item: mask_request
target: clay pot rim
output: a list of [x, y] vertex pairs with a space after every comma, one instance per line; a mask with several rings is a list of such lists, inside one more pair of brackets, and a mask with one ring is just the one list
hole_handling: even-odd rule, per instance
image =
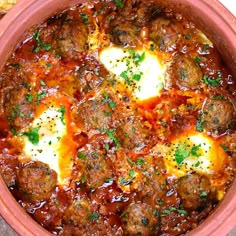
[[[235, 179], [231, 188], [230, 188], [223, 201], [208, 218], [196, 229], [191, 231], [188, 235], [226, 235], [236, 224], [236, 179]], [[1, 177], [0, 178], [0, 212], [3, 217], [13, 229], [21, 235], [52, 235], [43, 228], [28, 215], [25, 212], [18, 204], [6, 186]], [[223, 26], [222, 32], [228, 37], [235, 38], [234, 42], [231, 42], [236, 54], [236, 19], [231, 12], [223, 6], [220, 2], [216, 1], [212, 2], [212, 0], [179, 0], [180, 4], [186, 2], [194, 8], [198, 9], [202, 12], [211, 16], [217, 24]], [[4, 16], [0, 23], [0, 53], [6, 53], [3, 43], [7, 42], [14, 36], [15, 32], [14, 26], [16, 22], [21, 22], [23, 25], [33, 14], [31, 11], [33, 5], [36, 9], [43, 1], [33, 0], [21, 0], [17, 5], [12, 8], [8, 14]], [[69, 0], [60, 0], [60, 5], [69, 4]], [[16, 45], [11, 45], [12, 51]], [[206, 233], [206, 227], [208, 230]], [[1, 39], [4, 38], [4, 41]]]

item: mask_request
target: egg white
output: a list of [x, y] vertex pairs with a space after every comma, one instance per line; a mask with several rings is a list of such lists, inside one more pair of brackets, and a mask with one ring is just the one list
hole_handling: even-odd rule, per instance
[[[200, 174], [204, 174], [210, 176], [212, 176], [223, 170], [224, 164], [227, 156], [221, 147], [210, 137], [205, 134], [196, 132], [191, 133], [187, 134], [184, 133], [170, 143], [170, 145], [164, 147], [161, 151], [167, 168], [167, 172], [171, 175], [178, 177], [184, 176], [190, 171], [194, 171]], [[178, 150], [181, 155], [181, 151], [189, 153], [184, 157], [182, 162], [178, 160]]]
[[[132, 54], [129, 49], [126, 49], [113, 46], [114, 47], [107, 47], [102, 50], [99, 55], [99, 59], [108, 71], [115, 75], [118, 81], [125, 84], [127, 89], [129, 90], [132, 97], [137, 100], [142, 101], [153, 97], [160, 96], [162, 90], [165, 85], [164, 76], [166, 68], [162, 65], [157, 56], [154, 52], [149, 51], [145, 49], [141, 50], [132, 50]], [[135, 56], [143, 56], [143, 59], [138, 62], [139, 63], [135, 62]], [[132, 77], [137, 74], [140, 78], [139, 80]], [[128, 83], [124, 76], [125, 74], [128, 78]]]
[[[62, 107], [65, 107], [59, 102], [49, 99], [45, 103], [37, 108], [41, 111], [35, 118], [28, 129], [28, 131], [37, 128], [39, 137], [38, 143], [32, 143], [28, 136], [24, 135], [20, 137], [23, 147], [23, 152], [21, 156], [22, 159], [26, 159], [34, 161], [40, 161], [49, 165], [49, 167], [57, 173], [59, 185], [67, 185], [71, 177], [71, 173], [73, 165], [73, 160], [76, 150], [76, 144], [73, 142], [72, 133], [68, 131], [69, 122], [68, 119], [68, 114], [64, 115], [61, 111]], [[36, 109], [36, 114], [38, 113]]]

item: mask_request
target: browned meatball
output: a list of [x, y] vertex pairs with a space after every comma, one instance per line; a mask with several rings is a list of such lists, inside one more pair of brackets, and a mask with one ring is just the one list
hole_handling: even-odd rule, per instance
[[56, 186], [57, 182], [57, 175], [55, 171], [49, 168], [47, 164], [37, 161], [33, 162], [30, 162], [26, 164], [21, 168], [20, 169], [17, 176], [17, 182], [19, 190], [26, 199], [31, 201], [35, 201], [44, 200], [50, 198], [51, 195]]
[[182, 201], [184, 208], [192, 210], [196, 210], [205, 205], [209, 200], [212, 196], [213, 194], [211, 191], [211, 185], [209, 180], [205, 177], [195, 173], [196, 174], [189, 174], [185, 176], [178, 179], [177, 186], [177, 191]]
[[78, 108], [76, 113], [76, 117], [77, 121], [78, 122], [83, 126], [86, 132], [92, 129], [98, 130], [99, 129], [108, 129], [111, 121], [111, 116], [106, 113], [107, 112], [111, 112], [110, 108], [102, 101], [104, 100], [97, 98], [99, 99], [90, 100], [81, 104]]
[[149, 134], [149, 130], [143, 125], [141, 121], [132, 117], [130, 117], [123, 122], [116, 128], [115, 135], [119, 141], [122, 147], [129, 149], [131, 149], [137, 147], [143, 147], [148, 138]]
[[188, 89], [196, 89], [198, 86], [200, 81], [201, 81], [203, 74], [200, 67], [194, 61], [194, 60], [188, 57], [184, 56], [179, 56], [170, 67], [168, 71], [172, 83], [177, 85], [181, 90], [181, 88]]
[[70, 206], [65, 211], [63, 219], [64, 219], [66, 223], [70, 223], [76, 226], [82, 226], [87, 224], [88, 223], [89, 215], [91, 211], [91, 203], [86, 200], [82, 199], [77, 199], [79, 200], [74, 200]]
[[229, 101], [225, 100], [218, 100], [208, 99], [204, 105], [203, 109], [203, 113], [202, 117], [204, 122], [204, 127], [208, 130], [215, 130], [224, 131], [228, 128], [230, 128], [230, 124], [233, 118], [233, 113], [234, 111], [233, 106]]
[[64, 59], [68, 60], [71, 59], [76, 59], [79, 57], [79, 53], [80, 53], [87, 49], [87, 45], [88, 31], [87, 25], [78, 21], [79, 22], [73, 22], [72, 24], [72, 21], [68, 20], [68, 22], [64, 22], [64, 23], [59, 30], [58, 33], [55, 37], [55, 39], [53, 45], [52, 45], [58, 55], [59, 54]]
[[16, 157], [8, 154], [0, 154], [0, 172], [4, 181], [8, 187], [15, 185], [16, 178], [16, 174], [17, 168], [19, 163]]
[[32, 121], [33, 117], [33, 113], [35, 109], [36, 105], [36, 103], [32, 101], [31, 96], [32, 98], [32, 94], [28, 91], [28, 89], [22, 86], [18, 86], [20, 87], [9, 89], [11, 90], [5, 91], [4, 104], [5, 115], [6, 117], [9, 121], [12, 126], [16, 129], [24, 128], [25, 127]]
[[[163, 173], [166, 169], [166, 167], [162, 158], [158, 158], [155, 156], [149, 156], [151, 157], [146, 157], [145, 162], [146, 165], [142, 165], [142, 169], [146, 171], [144, 171], [144, 175], [146, 179], [144, 182], [143, 180], [144, 184], [143, 189], [141, 190], [139, 194], [143, 201], [148, 202], [154, 204], [158, 201], [164, 197], [167, 191], [167, 183], [166, 178], [163, 174]], [[149, 159], [154, 159], [156, 163], [151, 163]]]
[[136, 27], [132, 22], [120, 22], [113, 28], [112, 33], [112, 34], [114, 42], [120, 45], [127, 46], [133, 46], [137, 45], [139, 41], [139, 37], [140, 29], [137, 25]]
[[108, 161], [106, 157], [106, 152], [104, 147], [105, 143], [105, 138], [104, 140], [102, 136], [100, 139], [96, 139], [96, 138], [82, 148], [78, 150], [78, 165], [80, 165], [82, 170], [83, 175], [82, 173], [83, 181], [91, 188], [96, 188], [104, 184], [104, 180], [112, 176], [111, 169], [111, 168]]
[[133, 1], [124, 1], [124, 7], [122, 8], [118, 8], [118, 12], [120, 12], [116, 15], [119, 17], [120, 16], [122, 20], [124, 19], [128, 21], [132, 21], [133, 22], [139, 26], [145, 26], [150, 20], [152, 18], [156, 17], [161, 11], [160, 6], [159, 6], [155, 3], [151, 1], [148, 1], [137, 0]]
[[123, 215], [122, 220], [123, 225], [124, 235], [146, 235], [144, 236], [153, 235], [158, 235], [159, 229], [159, 219], [158, 217], [150, 206], [144, 203], [132, 203], [125, 209], [124, 213], [124, 217]]
[[152, 21], [150, 29], [150, 38], [158, 45], [161, 50], [166, 51], [170, 51], [174, 49], [175, 45], [178, 40], [178, 33], [173, 23], [169, 19], [159, 18], [158, 18], [153, 21]]

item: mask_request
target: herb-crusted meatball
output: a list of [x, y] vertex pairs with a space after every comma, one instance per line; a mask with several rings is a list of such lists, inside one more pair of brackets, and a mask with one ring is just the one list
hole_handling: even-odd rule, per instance
[[157, 235], [159, 231], [159, 220], [158, 216], [152, 208], [148, 205], [144, 203], [132, 203], [125, 209], [124, 214], [122, 218], [123, 225], [124, 235], [146, 235], [144, 236], [151, 235]]
[[161, 50], [166, 51], [171, 51], [172, 49], [175, 45], [178, 40], [178, 34], [176, 29], [173, 23], [168, 19], [160, 18], [158, 18], [153, 21], [152, 20], [150, 31], [150, 37], [158, 46]]
[[83, 148], [79, 149], [77, 156], [78, 156], [78, 165], [81, 166], [82, 173], [82, 182], [86, 182], [87, 185], [91, 188], [96, 188], [104, 184], [104, 180], [112, 175], [111, 171], [111, 167], [109, 165], [108, 159], [106, 156], [106, 152], [104, 146], [104, 142], [105, 138], [96, 139], [96, 137], [94, 140], [84, 146]]
[[57, 182], [57, 175], [55, 171], [49, 168], [47, 164], [37, 161], [33, 162], [26, 163], [22, 168], [21, 167], [17, 176], [17, 182], [19, 190], [26, 199], [30, 201], [37, 201], [49, 199], [51, 195], [56, 186]]
[[140, 30], [138, 26], [136, 26], [131, 22], [123, 22], [122, 24], [120, 23], [116, 25], [112, 31], [112, 34], [114, 42], [120, 45], [127, 46], [133, 46], [137, 44], [139, 40], [139, 34]]
[[196, 89], [198, 86], [202, 78], [203, 74], [199, 65], [196, 64], [193, 59], [190, 58], [185, 56], [178, 56], [174, 63], [170, 66], [169, 71], [170, 76], [172, 84], [176, 84], [181, 90], [181, 88], [186, 89]]
[[195, 173], [193, 174], [189, 174], [185, 176], [178, 179], [177, 186], [177, 191], [182, 201], [184, 208], [192, 210], [196, 210], [205, 205], [210, 199], [213, 195], [211, 191], [212, 188], [209, 179], [204, 176]]
[[122, 147], [129, 149], [135, 148], [136, 147], [140, 147], [144, 146], [144, 145], [147, 140], [149, 134], [149, 130], [143, 124], [140, 120], [129, 117], [129, 118], [120, 124], [116, 129], [116, 130], [115, 134], [120, 143]]
[[16, 157], [16, 156], [11, 155], [7, 154], [0, 154], [0, 174], [1, 174], [4, 181], [8, 187], [15, 185], [16, 177], [16, 169], [18, 166], [18, 161]]
[[234, 111], [233, 106], [229, 101], [225, 100], [220, 100], [208, 99], [204, 105], [203, 110], [203, 116], [202, 116], [204, 123], [203, 122], [204, 126], [207, 130], [217, 130], [224, 131], [228, 128], [230, 128], [230, 124], [233, 118], [233, 113]]
[[91, 129], [96, 129], [94, 130], [103, 129], [107, 129], [109, 128], [109, 124], [111, 121], [111, 117], [105, 112], [111, 112], [110, 108], [105, 103], [104, 105], [103, 100], [99, 99], [95, 99], [87, 102], [82, 103], [78, 108], [77, 113], [77, 121], [83, 126], [84, 126], [85, 131], [89, 131]]
[[74, 200], [70, 206], [66, 209], [63, 219], [64, 219], [66, 223], [70, 223], [76, 226], [83, 226], [87, 224], [88, 223], [89, 215], [89, 214], [91, 211], [90, 207], [91, 203], [90, 204], [87, 200], [81, 199], [77, 199], [79, 200]]
[[23, 86], [20, 86], [13, 88], [6, 91], [4, 99], [4, 109], [6, 118], [8, 119], [13, 128], [17, 130], [18, 129], [26, 127], [32, 120], [34, 111], [36, 106], [36, 104], [33, 100], [32, 95], [28, 90], [28, 89]]
[[55, 36], [55, 40], [53, 44], [53, 48], [55, 48], [56, 52], [66, 60], [71, 59], [77, 59], [79, 55], [79, 53], [81, 53], [86, 49], [88, 34], [88, 29], [86, 25], [82, 22], [77, 21], [76, 23], [72, 23], [71, 19], [65, 19], [65, 20], [58, 32], [59, 33]]

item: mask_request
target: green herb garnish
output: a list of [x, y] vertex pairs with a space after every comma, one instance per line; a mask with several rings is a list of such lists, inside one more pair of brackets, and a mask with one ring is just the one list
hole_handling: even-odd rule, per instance
[[217, 77], [216, 79], [209, 77], [208, 77], [205, 75], [204, 74], [202, 81], [203, 79], [203, 82], [211, 86], [215, 87], [219, 87], [221, 85], [221, 81], [222, 81], [221, 77]]
[[99, 213], [98, 212], [94, 212], [92, 213], [87, 216], [88, 218], [89, 219], [93, 221], [98, 221], [99, 219]]
[[38, 130], [39, 132], [39, 127], [35, 127], [37, 128], [33, 128], [27, 132], [23, 132], [23, 135], [27, 136], [29, 140], [33, 145], [37, 145], [39, 142], [39, 135]]
[[124, 3], [120, 0], [113, 0], [115, 1], [115, 5], [121, 8], [124, 8]]
[[37, 43], [36, 47], [34, 48], [33, 52], [37, 53], [41, 49], [48, 51], [51, 49], [51, 45], [49, 44], [47, 44], [43, 41], [45, 40], [41, 40], [40, 35], [40, 33], [38, 29], [37, 28], [34, 32], [32, 38], [33, 36], [33, 38]]
[[66, 112], [65, 107], [64, 105], [61, 105], [60, 109], [57, 111], [61, 113], [61, 119], [60, 117], [62, 124], [64, 124], [65, 126], [64, 116]]

